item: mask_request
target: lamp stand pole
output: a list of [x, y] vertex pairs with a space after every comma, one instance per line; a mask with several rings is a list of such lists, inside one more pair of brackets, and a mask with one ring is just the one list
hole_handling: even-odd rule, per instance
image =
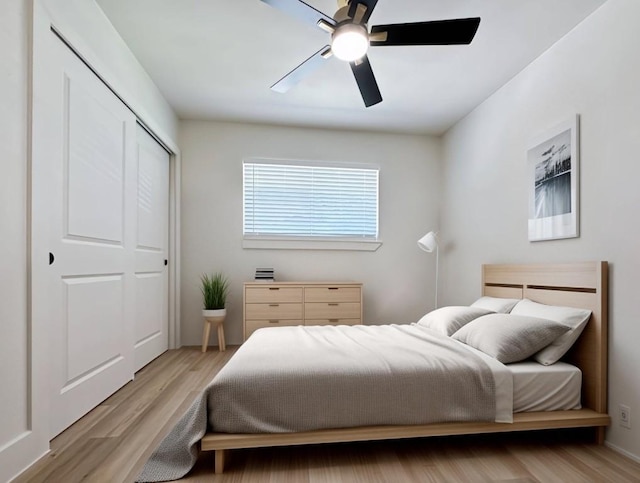
[[438, 307], [438, 287], [439, 269], [438, 264], [439, 266], [439, 247], [440, 246], [436, 245], [436, 274], [435, 295], [435, 309], [439, 308]]

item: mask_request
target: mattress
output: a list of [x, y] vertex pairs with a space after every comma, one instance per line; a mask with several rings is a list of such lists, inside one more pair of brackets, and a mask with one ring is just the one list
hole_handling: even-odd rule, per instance
[[581, 393], [582, 373], [577, 367], [563, 362], [558, 362], [552, 365], [545, 366], [533, 361], [506, 364], [513, 377], [513, 412], [551, 411], [581, 409]]

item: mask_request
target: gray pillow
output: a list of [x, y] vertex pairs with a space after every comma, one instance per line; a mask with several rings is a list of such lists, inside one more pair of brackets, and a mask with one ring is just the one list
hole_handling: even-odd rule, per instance
[[474, 302], [470, 307], [477, 307], [482, 308], [498, 313], [510, 313], [511, 311], [518, 302], [520, 302], [520, 299], [501, 298], [495, 297], [483, 296]]
[[477, 318], [463, 327], [451, 337], [479, 350], [506, 364], [526, 359], [545, 347], [570, 329], [568, 326], [550, 320], [527, 316], [507, 314], [491, 314]]
[[591, 310], [567, 307], [546, 305], [534, 302], [525, 298], [517, 304], [512, 310], [512, 314], [533, 316], [555, 321], [564, 325], [568, 326], [570, 330], [558, 338], [534, 356], [535, 360], [544, 365], [551, 365], [558, 361], [571, 347], [578, 338], [584, 329], [591, 315]]
[[484, 315], [493, 313], [492, 311], [476, 307], [458, 306], [450, 306], [437, 309], [424, 315], [416, 324], [433, 330], [447, 336], [450, 336], [462, 327], [473, 320]]

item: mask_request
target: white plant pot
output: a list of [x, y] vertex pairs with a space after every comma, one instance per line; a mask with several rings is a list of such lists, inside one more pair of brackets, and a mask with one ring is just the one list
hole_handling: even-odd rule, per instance
[[226, 316], [226, 308], [222, 308], [224, 309], [206, 310], [206, 309], [202, 311], [202, 315], [206, 318], [211, 317], [222, 317]]

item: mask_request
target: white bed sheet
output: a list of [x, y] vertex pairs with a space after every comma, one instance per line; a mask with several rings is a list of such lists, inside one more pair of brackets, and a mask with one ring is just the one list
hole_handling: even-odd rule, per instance
[[582, 374], [579, 368], [564, 362], [558, 362], [552, 365], [545, 366], [534, 361], [527, 361], [505, 365], [513, 376], [513, 412], [549, 411], [581, 409], [581, 390]]

